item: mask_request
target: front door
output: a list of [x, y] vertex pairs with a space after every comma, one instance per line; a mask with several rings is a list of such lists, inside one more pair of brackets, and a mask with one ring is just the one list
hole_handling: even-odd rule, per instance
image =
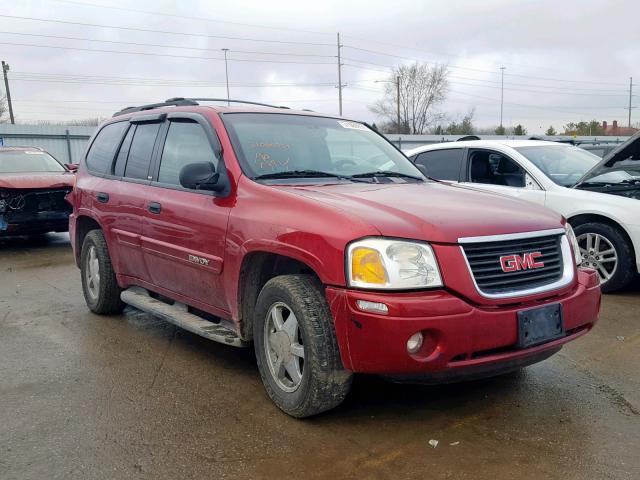
[[474, 187], [519, 198], [533, 202], [544, 206], [546, 197], [545, 192], [520, 164], [508, 156], [500, 152], [488, 149], [469, 149], [466, 166], [466, 170], [463, 175], [463, 183], [468, 183]]
[[224, 199], [214, 197], [210, 192], [184, 189], [180, 184], [179, 177], [181, 168], [190, 163], [211, 162], [217, 167], [219, 160], [216, 155], [217, 138], [211, 125], [202, 116], [190, 114], [186, 119], [172, 113], [165, 127], [164, 142], [158, 153], [155, 171], [146, 201], [142, 245], [146, 263], [152, 283], [161, 288], [185, 297], [185, 301], [191, 300], [226, 311], [230, 309], [225, 300], [222, 277], [226, 230], [230, 210]]

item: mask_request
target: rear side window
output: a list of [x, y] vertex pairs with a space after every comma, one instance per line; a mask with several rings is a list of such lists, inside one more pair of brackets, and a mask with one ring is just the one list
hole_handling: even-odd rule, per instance
[[129, 150], [135, 131], [136, 126], [132, 123], [128, 131], [117, 155], [113, 173], [117, 176], [123, 176], [127, 160]]
[[202, 126], [195, 122], [173, 121], [170, 125], [167, 135], [162, 154], [158, 176], [158, 182], [174, 185], [180, 185], [179, 176], [181, 169], [188, 164], [202, 162], [208, 162], [213, 163], [216, 168], [218, 161], [210, 144], [207, 136]]
[[137, 125], [130, 147], [125, 170], [125, 177], [137, 179], [147, 179], [154, 146], [161, 123], [148, 123]]
[[86, 163], [87, 167], [91, 172], [103, 174], [109, 170], [113, 161], [115, 153], [119, 145], [125, 130], [129, 122], [118, 122], [107, 125], [101, 129], [90, 148], [86, 158]]
[[442, 150], [436, 150], [424, 152], [418, 155], [415, 160], [416, 165], [422, 165], [426, 170], [427, 175], [436, 179], [443, 180], [458, 181], [463, 159], [463, 149], [446, 149]]

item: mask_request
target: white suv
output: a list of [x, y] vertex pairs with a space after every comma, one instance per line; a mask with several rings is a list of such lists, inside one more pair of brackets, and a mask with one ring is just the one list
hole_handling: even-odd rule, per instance
[[429, 145], [406, 151], [406, 155], [429, 176], [440, 180], [473, 186], [477, 188], [520, 198], [544, 205], [564, 215], [573, 227], [578, 238], [584, 266], [596, 269], [600, 276], [603, 291], [610, 292], [626, 286], [640, 270], [640, 135], [637, 135], [602, 159], [582, 149], [571, 145], [535, 140], [473, 140]]

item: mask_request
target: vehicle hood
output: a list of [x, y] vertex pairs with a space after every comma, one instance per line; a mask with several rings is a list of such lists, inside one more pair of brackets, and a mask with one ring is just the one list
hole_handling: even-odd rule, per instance
[[283, 186], [277, 187], [334, 207], [367, 223], [379, 231], [381, 235], [393, 237], [418, 239], [435, 242], [457, 243], [459, 238], [543, 230], [563, 227], [561, 216], [529, 202], [502, 195], [484, 192], [467, 187], [428, 182], [412, 184], [404, 183], [376, 184], [364, 184], [358, 183], [330, 185]]
[[73, 187], [75, 178], [75, 174], [68, 172], [53, 172], [51, 173], [14, 173], [8, 174], [0, 173], [0, 188], [30, 189], [51, 188]]
[[603, 157], [602, 161], [597, 164], [583, 175], [583, 176], [574, 186], [578, 186], [587, 180], [602, 174], [613, 168], [616, 168], [620, 162], [625, 161], [632, 162], [630, 161], [639, 162], [640, 167], [640, 132], [638, 132], [616, 148]]

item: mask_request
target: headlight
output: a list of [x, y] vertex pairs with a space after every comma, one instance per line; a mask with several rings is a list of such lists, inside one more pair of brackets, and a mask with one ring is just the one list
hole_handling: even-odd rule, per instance
[[573, 249], [575, 262], [577, 266], [582, 263], [581, 252], [578, 243], [577, 239], [573, 230], [569, 223], [565, 223], [565, 229], [566, 235], [570, 245]]
[[347, 272], [349, 286], [373, 289], [414, 289], [443, 286], [437, 261], [430, 245], [426, 243], [422, 243], [396, 240], [372, 238], [354, 242], [349, 246], [347, 256]]

